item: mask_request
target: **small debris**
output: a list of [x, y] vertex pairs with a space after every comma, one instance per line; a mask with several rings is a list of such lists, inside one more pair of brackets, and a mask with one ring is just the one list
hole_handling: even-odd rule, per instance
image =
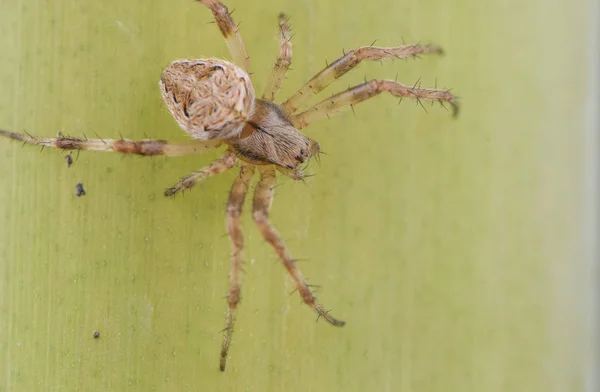
[[67, 168], [68, 168], [72, 165], [73, 161], [71, 154], [70, 152], [69, 154], [65, 156], [65, 159], [67, 164]]
[[93, 335], [94, 339], [98, 339], [100, 337], [100, 333], [96, 331]]
[[82, 183], [78, 183], [76, 186], [76, 196], [79, 197], [83, 196], [87, 193], [86, 192], [84, 188]]

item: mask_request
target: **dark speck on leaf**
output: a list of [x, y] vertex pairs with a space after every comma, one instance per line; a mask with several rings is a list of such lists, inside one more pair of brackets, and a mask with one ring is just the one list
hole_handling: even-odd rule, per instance
[[84, 188], [82, 183], [78, 183], [76, 186], [76, 196], [79, 197], [83, 196], [87, 193], [86, 192]]

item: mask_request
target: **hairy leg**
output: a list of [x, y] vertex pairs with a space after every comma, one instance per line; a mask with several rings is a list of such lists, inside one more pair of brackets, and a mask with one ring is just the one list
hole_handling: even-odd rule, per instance
[[291, 117], [292, 121], [297, 129], [301, 129], [310, 125], [317, 121], [347, 109], [357, 104], [375, 96], [383, 92], [387, 92], [401, 98], [405, 97], [414, 99], [420, 102], [420, 100], [437, 101], [442, 104], [445, 102], [452, 106], [453, 116], [458, 113], [458, 104], [457, 100], [449, 91], [433, 89], [412, 87], [406, 86], [391, 80], [372, 80], [362, 84], [352, 87], [320, 102], [307, 110]]
[[273, 198], [276, 183], [275, 170], [272, 166], [267, 166], [263, 167], [259, 167], [260, 180], [255, 189], [253, 204], [253, 217], [264, 239], [271, 244], [279, 256], [285, 267], [292, 278], [299, 293], [303, 301], [317, 312], [318, 315], [334, 326], [344, 326], [345, 322], [334, 318], [318, 303], [314, 294], [308, 285], [301, 271], [297, 268], [296, 263], [275, 229], [270, 223], [268, 219]]
[[84, 150], [118, 152], [128, 154], [135, 154], [145, 156], [178, 156], [201, 153], [216, 148], [220, 143], [214, 140], [206, 141], [195, 141], [187, 143], [173, 143], [162, 140], [149, 140], [135, 141], [123, 139], [118, 140], [110, 139], [90, 139], [59, 136], [56, 138], [46, 138], [38, 137], [0, 130], [0, 135], [29, 144], [40, 145], [44, 147], [60, 148], [64, 150]]
[[273, 101], [282, 84], [288, 69], [291, 64], [292, 54], [291, 31], [290, 26], [288, 23], [288, 19], [285, 14], [281, 13], [279, 16], [280, 42], [280, 54], [272, 72], [266, 88], [262, 96], [263, 99]]
[[301, 106], [337, 79], [358, 65], [361, 61], [366, 60], [376, 61], [390, 59], [403, 59], [408, 57], [426, 53], [434, 53], [441, 54], [442, 50], [439, 46], [414, 44], [387, 48], [382, 48], [370, 46], [362, 47], [351, 51], [336, 60], [316, 75], [311, 79], [295, 93], [282, 104], [284, 111], [289, 114], [296, 112]]
[[224, 155], [219, 160], [215, 161], [210, 165], [199, 170], [184, 178], [177, 184], [165, 190], [165, 196], [172, 196], [181, 191], [186, 190], [191, 188], [199, 182], [214, 175], [219, 174], [233, 167], [238, 159], [232, 151], [226, 151]]
[[232, 262], [229, 280], [228, 307], [220, 356], [220, 370], [224, 372], [236, 317], [236, 310], [239, 303], [242, 273], [242, 253], [244, 244], [243, 235], [240, 217], [250, 181], [255, 170], [254, 166], [248, 165], [242, 165], [239, 175], [234, 182], [230, 192], [227, 208], [227, 228], [232, 244]]
[[232, 57], [233, 62], [242, 68], [248, 73], [250, 73], [250, 64], [248, 55], [238, 28], [233, 19], [226, 6], [217, 0], [197, 0], [202, 4], [209, 8], [213, 14], [216, 23], [223, 35]]

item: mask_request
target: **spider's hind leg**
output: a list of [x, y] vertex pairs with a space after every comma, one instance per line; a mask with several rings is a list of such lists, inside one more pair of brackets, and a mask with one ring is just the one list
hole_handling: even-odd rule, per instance
[[318, 303], [314, 294], [307, 283], [301, 271], [297, 268], [296, 263], [277, 232], [268, 219], [273, 198], [276, 181], [275, 170], [270, 166], [259, 167], [260, 179], [255, 189], [253, 204], [253, 217], [264, 239], [271, 244], [277, 253], [294, 282], [295, 286], [304, 302], [317, 312], [318, 316], [335, 326], [344, 326], [346, 322], [333, 318], [327, 310]]
[[186, 143], [173, 143], [163, 140], [147, 140], [136, 141], [124, 139], [92, 139], [72, 137], [67, 137], [59, 134], [57, 138], [46, 138], [0, 130], [0, 135], [14, 140], [21, 141], [28, 144], [39, 145], [44, 147], [59, 148], [65, 150], [81, 150], [100, 151], [117, 152], [125, 154], [133, 154], [145, 156], [178, 156], [201, 153], [214, 148], [218, 146], [221, 142], [212, 140], [206, 141], [193, 141]]
[[213, 14], [215, 21], [221, 32], [225, 40], [233, 59], [234, 63], [243, 68], [248, 73], [250, 73], [250, 64], [248, 55], [238, 28], [233, 19], [226, 6], [217, 0], [197, 0], [203, 5], [210, 9]]

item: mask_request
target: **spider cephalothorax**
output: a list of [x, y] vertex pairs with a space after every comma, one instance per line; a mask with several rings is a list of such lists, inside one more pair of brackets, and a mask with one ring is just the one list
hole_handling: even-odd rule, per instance
[[138, 142], [130, 140], [84, 139], [70, 137], [42, 138], [0, 130], [0, 135], [29, 143], [65, 149], [112, 151], [149, 156], [177, 156], [204, 152], [224, 144], [227, 148], [223, 156], [212, 164], [193, 173], [165, 191], [165, 195], [170, 196], [189, 188], [205, 178], [232, 168], [239, 162], [240, 172], [231, 189], [227, 209], [227, 229], [232, 242], [232, 262], [226, 321], [220, 359], [220, 369], [224, 370], [234, 325], [236, 311], [240, 297], [243, 239], [240, 216], [249, 185], [255, 171], [261, 176], [254, 191], [253, 217], [264, 239], [273, 246], [291, 277], [303, 301], [317, 312], [319, 316], [335, 326], [344, 326], [344, 322], [334, 318], [320, 305], [282, 240], [268, 219], [274, 194], [276, 170], [296, 180], [304, 178], [302, 168], [304, 163], [319, 152], [319, 144], [303, 135], [299, 130], [383, 92], [397, 96], [450, 104], [455, 115], [459, 106], [450, 91], [407, 86], [391, 80], [371, 80], [336, 94], [300, 112], [298, 110], [323, 89], [364, 60], [400, 59], [427, 53], [441, 53], [441, 49], [434, 45], [408, 45], [386, 48], [367, 46], [346, 53], [317, 74], [283, 103], [277, 104], [274, 100], [291, 62], [291, 45], [289, 24], [282, 13], [279, 18], [280, 34], [280, 54], [262, 97], [256, 98], [249, 74], [249, 60], [241, 36], [226, 7], [219, 0], [198, 0], [210, 9], [231, 53], [234, 63], [218, 59], [187, 59], [175, 61], [162, 72], [160, 83], [161, 94], [169, 110], [181, 128], [196, 141], [180, 144], [159, 140], [143, 140]]

